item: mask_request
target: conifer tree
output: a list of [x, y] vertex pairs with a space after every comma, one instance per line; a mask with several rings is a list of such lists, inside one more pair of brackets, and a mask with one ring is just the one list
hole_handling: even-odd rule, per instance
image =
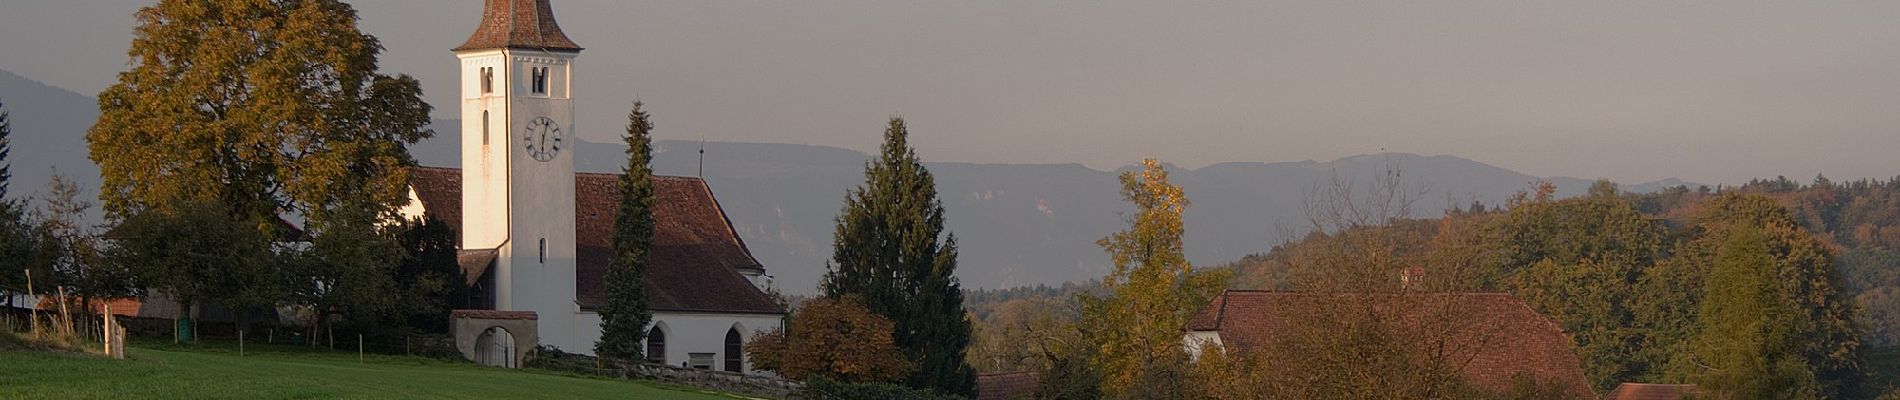
[[6, 196], [10, 182], [10, 164], [7, 160], [10, 149], [10, 115], [5, 111], [4, 103], [0, 101], [0, 291], [11, 290], [24, 291], [24, 271], [32, 266], [27, 255], [31, 252], [32, 245], [28, 241], [31, 237], [27, 231], [19, 204]]
[[[10, 184], [10, 162], [7, 162], [11, 148], [10, 141], [11, 130], [9, 113], [4, 110], [4, 102], [0, 102], [0, 202], [5, 202], [9, 209], [13, 204], [10, 199], [6, 199]], [[11, 209], [6, 212], [12, 213]]]
[[1802, 335], [1814, 323], [1799, 312], [1797, 303], [1776, 287], [1777, 271], [1769, 249], [1770, 239], [1753, 227], [1744, 224], [1729, 227], [1726, 239], [1716, 251], [1711, 269], [1707, 275], [1697, 323], [1700, 333], [1688, 343], [1689, 352], [1679, 355], [1690, 368], [1690, 379], [1704, 388], [1738, 398], [1765, 399], [1819, 399], [1819, 385], [1812, 367], [1802, 353], [1808, 338]]
[[620, 203], [614, 226], [613, 243], [614, 254], [606, 276], [606, 299], [600, 311], [602, 335], [595, 344], [595, 352], [602, 357], [629, 360], [642, 360], [641, 342], [645, 339], [647, 326], [652, 318], [647, 301], [645, 285], [655, 230], [655, 222], [652, 210], [656, 202], [650, 163], [652, 157], [650, 132], [653, 127], [646, 112], [642, 110], [643, 103], [636, 101], [630, 112], [625, 140], [629, 158], [620, 181]]
[[889, 120], [879, 157], [865, 165], [866, 184], [848, 192], [836, 226], [833, 258], [820, 289], [831, 300], [853, 295], [874, 313], [884, 315], [894, 322], [893, 338], [909, 360], [918, 367], [905, 381], [908, 386], [965, 396], [974, 394], [975, 371], [965, 360], [966, 348], [970, 341], [971, 327], [962, 306], [963, 300], [959, 282], [955, 277], [957, 250], [955, 235], [944, 232], [944, 209], [937, 195], [934, 179], [907, 142], [908, 130], [900, 117]]

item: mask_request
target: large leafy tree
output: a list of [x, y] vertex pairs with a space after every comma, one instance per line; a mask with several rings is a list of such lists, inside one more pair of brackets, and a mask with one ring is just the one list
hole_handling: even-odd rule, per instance
[[1586, 196], [1554, 201], [1545, 196], [1520, 196], [1511, 203], [1509, 211], [1495, 218], [1482, 235], [1494, 251], [1484, 261], [1492, 264], [1486, 269], [1502, 274], [1500, 284], [1558, 323], [1576, 339], [1577, 351], [1594, 388], [1605, 391], [1622, 382], [1640, 381], [1638, 377], [1647, 372], [1647, 365], [1632, 357], [1641, 339], [1631, 306], [1642, 270], [1656, 263], [1664, 254], [1665, 230], [1661, 225], [1637, 211], [1629, 201], [1619, 196], [1613, 183], [1600, 180]]
[[[109, 218], [160, 225], [170, 222], [215, 222], [251, 232], [226, 238], [238, 249], [215, 258], [176, 260], [138, 259], [137, 263], [187, 265], [210, 276], [256, 279], [229, 283], [236, 288], [195, 292], [183, 286], [164, 287], [176, 297], [250, 303], [220, 295], [246, 288], [271, 286], [275, 274], [253, 274], [249, 269], [281, 264], [270, 244], [291, 232], [279, 219], [287, 216], [309, 222], [303, 234], [318, 239], [338, 229], [344, 243], [364, 236], [365, 224], [393, 216], [396, 206], [406, 201], [407, 167], [414, 164], [404, 146], [433, 135], [426, 127], [430, 108], [422, 99], [416, 79], [376, 73], [380, 41], [357, 30], [356, 10], [336, 0], [166, 0], [139, 10], [130, 51], [130, 68], [118, 75], [118, 82], [99, 95], [100, 117], [87, 135], [91, 155], [104, 176], [101, 197]], [[374, 278], [380, 274], [323, 269], [369, 267], [330, 262], [299, 270], [309, 279], [289, 279], [291, 289], [312, 292], [332, 278]], [[187, 283], [187, 276], [152, 276], [161, 270], [142, 274], [154, 282]], [[183, 256], [158, 247], [126, 252], [160, 257]], [[222, 227], [182, 226], [174, 230], [227, 229]], [[137, 240], [120, 244], [164, 245]], [[199, 215], [205, 207], [221, 215]]]
[[652, 318], [645, 289], [646, 279], [655, 231], [653, 208], [656, 203], [651, 166], [651, 131], [653, 126], [641, 103], [636, 101], [630, 111], [625, 141], [629, 158], [619, 182], [621, 199], [614, 226], [613, 245], [614, 255], [606, 275], [606, 299], [600, 310], [602, 335], [595, 344], [596, 353], [603, 357], [627, 360], [643, 360], [641, 346]]
[[1084, 308], [1082, 327], [1099, 349], [1096, 361], [1102, 370], [1101, 393], [1112, 398], [1169, 398], [1185, 396], [1186, 355], [1181, 346], [1181, 330], [1193, 313], [1226, 284], [1223, 274], [1196, 274], [1184, 255], [1182, 237], [1184, 230], [1182, 214], [1189, 203], [1181, 187], [1169, 183], [1167, 171], [1156, 159], [1146, 159], [1140, 171], [1126, 171], [1120, 176], [1122, 197], [1137, 208], [1125, 217], [1129, 227], [1097, 241], [1109, 254], [1114, 268], [1101, 284], [1110, 293], [1107, 297], [1082, 296]]
[[315, 314], [311, 326], [311, 338], [327, 337], [334, 322], [332, 316], [343, 316], [356, 323], [383, 321], [397, 310], [399, 296], [393, 274], [404, 255], [399, 243], [391, 239], [374, 220], [359, 217], [312, 221], [311, 225], [325, 233], [311, 239], [310, 245], [288, 257], [281, 275], [288, 278], [283, 287], [291, 300], [310, 306]]
[[205, 300], [216, 299], [235, 307], [268, 306], [281, 295], [277, 289], [278, 266], [269, 244], [256, 240], [257, 228], [232, 219], [218, 204], [201, 204], [197, 206], [180, 207], [176, 213], [142, 212], [123, 216], [109, 236], [115, 243], [107, 251], [108, 260], [128, 268], [133, 279], [143, 287], [159, 290], [163, 295], [190, 309], [175, 318], [182, 320], [193, 317]]
[[933, 178], [907, 142], [909, 134], [902, 118], [892, 118], [888, 123], [879, 157], [865, 165], [866, 184], [848, 192], [835, 232], [833, 260], [820, 287], [825, 297], [834, 299], [855, 295], [870, 311], [890, 318], [894, 323], [893, 338], [916, 369], [907, 379], [907, 385], [957, 395], [974, 395], [975, 372], [964, 358], [971, 334], [971, 325], [962, 307], [962, 292], [955, 276], [957, 249], [955, 235], [944, 232], [944, 211]]
[[389, 227], [403, 250], [403, 258], [394, 271], [394, 283], [398, 291], [397, 316], [403, 319], [406, 327], [427, 332], [448, 332], [450, 310], [464, 307], [468, 298], [468, 288], [465, 275], [457, 261], [457, 236], [447, 223], [431, 217], [419, 220], [409, 220], [400, 225]]

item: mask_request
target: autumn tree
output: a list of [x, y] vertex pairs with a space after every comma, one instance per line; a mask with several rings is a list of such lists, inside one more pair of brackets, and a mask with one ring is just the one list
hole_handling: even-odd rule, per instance
[[[87, 134], [91, 159], [99, 165], [103, 179], [101, 200], [110, 219], [150, 224], [166, 222], [218, 222], [217, 227], [179, 226], [176, 231], [243, 229], [250, 233], [225, 237], [234, 249], [214, 258], [169, 260], [143, 259], [140, 264], [189, 265], [191, 270], [233, 270], [218, 279], [257, 278], [229, 283], [231, 288], [173, 296], [235, 302], [250, 301], [218, 297], [219, 293], [274, 286], [275, 274], [252, 274], [248, 269], [282, 264], [270, 244], [292, 233], [279, 219], [288, 216], [309, 222], [302, 232], [312, 239], [335, 233], [355, 237], [364, 236], [362, 225], [390, 218], [405, 200], [409, 166], [414, 163], [404, 147], [431, 136], [428, 105], [415, 78], [378, 74], [379, 39], [358, 31], [356, 10], [338, 0], [231, 0], [209, 1], [165, 0], [139, 10], [129, 51], [130, 68], [118, 75], [118, 82], [99, 94], [100, 117]], [[305, 269], [322, 275], [289, 282], [295, 290], [308, 290], [329, 277], [371, 277], [377, 274]], [[183, 256], [171, 246], [133, 250], [155, 257]], [[134, 240], [122, 245], [168, 245]], [[187, 276], [174, 276], [159, 281], [184, 282]], [[207, 208], [223, 215], [202, 215]], [[382, 283], [362, 282], [368, 288]]]
[[1648, 367], [1634, 357], [1642, 336], [1631, 309], [1641, 272], [1664, 257], [1666, 232], [1663, 226], [1636, 210], [1630, 202], [1619, 195], [1614, 183], [1599, 180], [1585, 196], [1561, 200], [1550, 199], [1544, 183], [1536, 195], [1521, 193], [1509, 202], [1507, 211], [1488, 223], [1481, 237], [1489, 252], [1483, 263], [1493, 274], [1484, 284], [1508, 290], [1571, 333], [1593, 388], [1606, 391], [1623, 382], [1642, 381]]
[[801, 380], [819, 377], [840, 381], [857, 383], [894, 381], [906, 377], [914, 367], [896, 346], [892, 333], [895, 324], [885, 317], [872, 313], [849, 296], [839, 299], [821, 298], [808, 301], [792, 316], [788, 332], [776, 329], [756, 335], [745, 344], [745, 351], [756, 369], [773, 371], [788, 379]]
[[956, 395], [974, 395], [975, 373], [964, 357], [971, 335], [970, 323], [962, 307], [963, 295], [955, 274], [957, 257], [956, 236], [944, 231], [944, 212], [933, 178], [908, 143], [909, 134], [902, 118], [892, 118], [887, 125], [879, 157], [865, 164], [866, 183], [848, 193], [834, 233], [834, 254], [820, 288], [826, 298], [836, 299], [855, 295], [871, 312], [888, 317], [895, 323], [894, 338], [897, 345], [916, 367], [905, 383], [910, 386]]
[[640, 344], [644, 341], [651, 318], [645, 287], [655, 228], [653, 209], [656, 202], [652, 180], [650, 133], [653, 127], [648, 114], [641, 109], [643, 103], [636, 101], [629, 113], [625, 139], [629, 158], [619, 182], [621, 199], [614, 226], [613, 245], [614, 255], [606, 274], [606, 299], [600, 310], [602, 335], [595, 344], [596, 353], [603, 357], [627, 360], [643, 360]]
[[1196, 274], [1183, 253], [1183, 213], [1189, 202], [1181, 188], [1171, 183], [1163, 165], [1155, 159], [1145, 159], [1141, 170], [1121, 173], [1121, 196], [1136, 208], [1124, 217], [1129, 227], [1097, 241], [1109, 254], [1114, 268], [1101, 284], [1110, 293], [1102, 297], [1083, 295], [1084, 310], [1082, 329], [1099, 349], [1095, 363], [1102, 370], [1101, 394], [1113, 398], [1176, 398], [1185, 394], [1182, 383], [1187, 363], [1181, 343], [1181, 330], [1189, 317], [1225, 286], [1227, 275], [1220, 272]]
[[[1349, 399], [1483, 398], [1508, 394], [1509, 388], [1479, 385], [1466, 378], [1474, 358], [1511, 338], [1510, 324], [1482, 306], [1469, 294], [1487, 274], [1483, 270], [1482, 226], [1460, 221], [1424, 221], [1411, 219], [1414, 203], [1425, 190], [1405, 183], [1396, 165], [1366, 181], [1336, 175], [1315, 185], [1307, 196], [1304, 221], [1310, 233], [1299, 242], [1283, 245], [1289, 289], [1303, 294], [1284, 297], [1274, 304], [1279, 320], [1299, 322], [1279, 325], [1265, 338], [1233, 354], [1258, 370], [1248, 375], [1267, 398]], [[1583, 396], [1589, 393], [1566, 393], [1560, 397]]]

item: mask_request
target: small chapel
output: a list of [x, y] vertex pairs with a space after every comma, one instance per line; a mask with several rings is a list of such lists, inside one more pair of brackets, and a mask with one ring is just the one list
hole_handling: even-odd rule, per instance
[[[620, 199], [619, 174], [576, 173], [573, 92], [577, 75], [574, 64], [583, 49], [567, 37], [556, 23], [549, 0], [486, 0], [479, 25], [466, 42], [452, 50], [460, 66], [461, 168], [418, 167], [411, 171], [410, 205], [401, 212], [408, 218], [428, 217], [449, 223], [459, 235], [459, 262], [473, 291], [470, 310], [457, 310], [456, 324], [481, 333], [463, 352], [483, 364], [511, 367], [535, 346], [550, 346], [569, 353], [590, 354], [601, 334], [601, 319], [596, 310], [605, 300], [604, 278], [612, 256], [612, 233]], [[756, 333], [780, 327], [788, 313], [764, 292], [770, 277], [750, 253], [704, 180], [690, 177], [655, 176], [655, 234], [645, 288], [653, 319], [643, 346], [650, 361], [666, 365], [754, 374], [741, 344]]]

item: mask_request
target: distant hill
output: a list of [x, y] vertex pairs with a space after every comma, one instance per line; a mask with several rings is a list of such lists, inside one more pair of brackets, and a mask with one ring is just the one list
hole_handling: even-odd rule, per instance
[[12, 171], [8, 196], [16, 199], [40, 196], [49, 183], [54, 168], [79, 184], [86, 197], [95, 197], [101, 180], [97, 166], [90, 161], [84, 135], [98, 117], [97, 105], [93, 97], [46, 85], [0, 69], [0, 101], [10, 116], [12, 134], [10, 138], [12, 149], [8, 157]]
[[[1107, 259], [1093, 242], [1122, 226], [1115, 171], [1096, 170], [1077, 164], [983, 164], [944, 162], [930, 164], [947, 210], [948, 226], [961, 243], [960, 277], [967, 288], [993, 288], [1087, 280], [1107, 273]], [[1285, 229], [1297, 229], [1305, 194], [1317, 183], [1335, 173], [1365, 181], [1390, 165], [1399, 167], [1408, 183], [1428, 188], [1417, 211], [1433, 214], [1451, 204], [1498, 203], [1540, 178], [1457, 157], [1391, 153], [1349, 157], [1331, 161], [1221, 163], [1190, 170], [1175, 168], [1173, 179], [1185, 188], [1192, 203], [1187, 216], [1187, 243], [1190, 259], [1198, 265], [1214, 265], [1268, 249]], [[847, 189], [862, 183], [862, 165], [871, 155], [849, 149], [793, 144], [707, 142], [703, 173], [747, 244], [787, 293], [813, 292], [829, 257], [833, 222]], [[98, 115], [92, 98], [0, 71], [0, 98], [14, 117], [13, 194], [17, 198], [42, 191], [54, 166], [95, 194], [100, 180], [96, 167], [89, 161], [83, 135]], [[439, 137], [413, 146], [412, 153], [423, 166], [458, 166], [457, 121], [445, 120], [434, 123]], [[699, 176], [699, 142], [659, 141], [655, 164], [658, 174]], [[580, 171], [615, 172], [625, 160], [622, 145], [580, 142], [576, 164]], [[1552, 178], [1562, 196], [1584, 192], [1589, 179]], [[1648, 192], [1681, 182], [1667, 181], [1625, 186], [1626, 191]]]
[[[982, 164], [943, 162], [929, 163], [947, 210], [948, 227], [961, 243], [960, 276], [967, 288], [994, 288], [1088, 280], [1107, 273], [1107, 259], [1094, 241], [1122, 227], [1116, 172], [1092, 169], [1078, 164]], [[1173, 168], [1172, 179], [1183, 186], [1192, 202], [1187, 215], [1187, 251], [1196, 265], [1212, 265], [1265, 251], [1280, 240], [1280, 232], [1298, 229], [1307, 192], [1317, 183], [1336, 174], [1363, 182], [1392, 165], [1400, 169], [1406, 182], [1426, 188], [1416, 211], [1433, 215], [1452, 205], [1465, 206], [1476, 200], [1494, 206], [1540, 178], [1457, 157], [1390, 153], [1349, 157], [1327, 162], [1223, 163], [1192, 170]], [[792, 144], [706, 142], [704, 174], [750, 248], [789, 293], [814, 291], [830, 253], [830, 237], [846, 190], [862, 183], [862, 166], [872, 155], [842, 148]], [[698, 176], [698, 141], [658, 141], [655, 159], [657, 174]], [[578, 147], [577, 169], [590, 172], [616, 172], [624, 162], [623, 145], [583, 142]], [[427, 165], [457, 165], [459, 155], [452, 140], [433, 140], [414, 149], [419, 161]], [[1562, 196], [1587, 191], [1591, 179], [1551, 178]], [[1625, 190], [1647, 193], [1678, 182], [1668, 181], [1624, 186]]]

